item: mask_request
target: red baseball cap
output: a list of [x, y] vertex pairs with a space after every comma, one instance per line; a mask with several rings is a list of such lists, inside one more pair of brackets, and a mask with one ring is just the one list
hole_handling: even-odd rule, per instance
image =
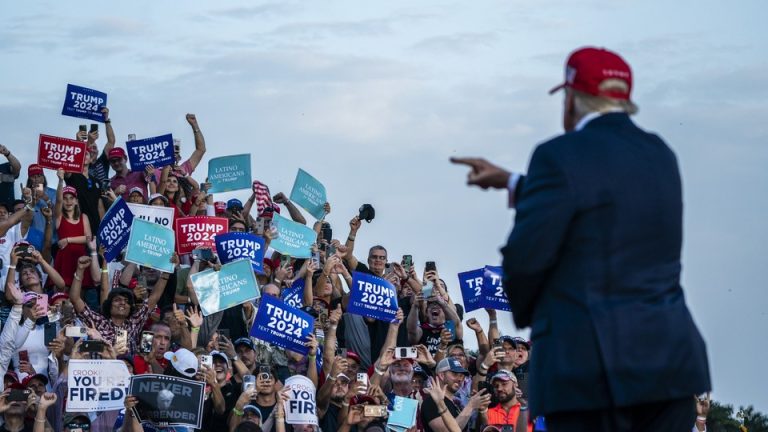
[[[565, 82], [550, 90], [550, 94], [566, 87], [592, 95], [622, 100], [629, 100], [632, 86], [632, 75], [630, 67], [618, 54], [602, 48], [586, 47], [572, 52], [567, 61], [565, 71]], [[610, 79], [624, 81], [627, 85], [626, 92], [613, 88], [605, 90], [600, 89], [601, 84]]]
[[127, 159], [127, 156], [125, 150], [119, 147], [116, 147], [111, 149], [108, 153], [108, 159], [120, 159], [124, 158]]
[[57, 301], [62, 300], [69, 299], [69, 295], [67, 293], [63, 292], [57, 292], [49, 297], [49, 305], [54, 305]]
[[227, 206], [225, 202], [221, 201], [217, 201], [213, 203], [215, 204], [214, 205], [216, 215], [225, 213]]
[[77, 197], [77, 191], [74, 187], [70, 186], [66, 186], [63, 188], [62, 195], [62, 196], [68, 193], [69, 193]]
[[40, 175], [44, 175], [43, 169], [40, 165], [36, 164], [31, 164], [28, 168], [28, 176]]

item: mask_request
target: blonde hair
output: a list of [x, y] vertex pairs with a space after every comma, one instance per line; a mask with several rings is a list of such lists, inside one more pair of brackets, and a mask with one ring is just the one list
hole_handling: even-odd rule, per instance
[[[574, 95], [574, 107], [576, 116], [581, 117], [591, 112], [599, 112], [622, 111], [628, 114], [637, 114], [638, 108], [634, 103], [629, 100], [624, 100], [600, 96], [596, 96], [579, 91], [571, 89]], [[605, 79], [598, 87], [599, 91], [604, 92], [614, 91], [628, 93], [629, 87], [625, 80], [618, 79]]]

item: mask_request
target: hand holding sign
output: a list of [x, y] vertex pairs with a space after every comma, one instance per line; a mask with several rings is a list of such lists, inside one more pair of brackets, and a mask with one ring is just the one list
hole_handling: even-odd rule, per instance
[[106, 118], [102, 108], [107, 104], [107, 94], [99, 91], [75, 85], [68, 84], [62, 111], [62, 115], [92, 120], [102, 122], [106, 120]]

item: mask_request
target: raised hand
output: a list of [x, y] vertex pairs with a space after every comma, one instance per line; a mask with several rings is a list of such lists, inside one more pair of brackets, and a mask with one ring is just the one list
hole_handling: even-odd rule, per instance
[[88, 268], [91, 264], [92, 259], [88, 256], [83, 256], [78, 258], [77, 267], [79, 269], [84, 270]]
[[351, 219], [349, 223], [351, 232], [354, 234], [355, 233], [360, 229], [361, 225], [361, 221], [358, 216], [356, 216]]
[[273, 201], [278, 204], [285, 204], [289, 201], [285, 194], [281, 192], [279, 192], [272, 197]]
[[55, 393], [45, 392], [40, 399], [40, 405], [38, 409], [41, 411], [45, 411], [57, 401], [57, 396]]
[[506, 189], [511, 173], [481, 158], [465, 158], [453, 157], [449, 160], [455, 164], [468, 165], [472, 170], [468, 173], [467, 182], [468, 185], [475, 185], [485, 189], [491, 188], [500, 189]]
[[471, 406], [473, 410], [478, 410], [482, 409], [487, 408], [490, 403], [491, 399], [491, 395], [487, 393], [486, 389], [482, 389], [476, 393], [471, 397], [469, 402], [469, 406]]
[[186, 119], [187, 121], [193, 129], [199, 129], [197, 120], [195, 114], [188, 113], [187, 115], [186, 113]]

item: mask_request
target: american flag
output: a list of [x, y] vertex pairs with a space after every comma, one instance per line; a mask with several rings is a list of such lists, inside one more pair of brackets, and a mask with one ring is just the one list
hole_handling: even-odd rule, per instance
[[261, 182], [257, 180], [255, 180], [252, 185], [253, 190], [256, 195], [257, 213], [261, 214], [265, 208], [269, 207], [273, 207], [273, 203], [270, 192], [268, 186]]

